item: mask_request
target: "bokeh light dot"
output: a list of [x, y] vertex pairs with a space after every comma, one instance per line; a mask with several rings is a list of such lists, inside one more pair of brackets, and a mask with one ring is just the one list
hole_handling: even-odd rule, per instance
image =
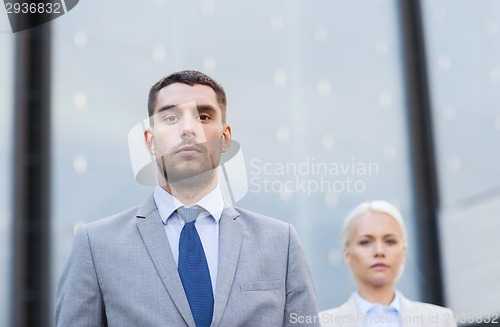
[[80, 109], [82, 109], [86, 107], [87, 105], [87, 97], [84, 91], [77, 91], [74, 96], [73, 99], [73, 103], [75, 108]]
[[499, 83], [500, 81], [500, 68], [493, 68], [489, 73], [489, 77], [491, 82], [495, 83]]
[[74, 33], [73, 38], [74, 45], [79, 48], [82, 48], [86, 46], [88, 41], [87, 34], [83, 31], [78, 31]]
[[271, 30], [275, 32], [279, 32], [283, 30], [285, 26], [285, 22], [283, 18], [280, 16], [275, 16], [271, 18], [270, 23]]
[[338, 202], [338, 194], [333, 192], [327, 192], [326, 194], [325, 192], [324, 200], [325, 204], [330, 208], [333, 208], [337, 206]]
[[290, 138], [290, 132], [288, 128], [284, 126], [283, 126], [276, 128], [276, 137], [279, 143], [287, 143]]
[[215, 5], [213, 1], [207, 0], [203, 0], [201, 3], [201, 10], [204, 16], [210, 16], [214, 14], [215, 10]]
[[451, 69], [452, 63], [452, 62], [451, 58], [447, 55], [442, 55], [438, 57], [438, 61], [437, 61], [439, 69], [443, 71], [447, 71]]
[[329, 251], [328, 256], [328, 260], [332, 266], [338, 266], [341, 264], [342, 260], [341, 250], [340, 252], [339, 249], [335, 248], [333, 248]]
[[329, 81], [325, 79], [323, 79], [319, 81], [317, 86], [318, 92], [320, 95], [325, 97], [331, 94], [331, 85]]
[[335, 144], [335, 139], [332, 135], [328, 134], [324, 134], [321, 140], [321, 144], [324, 150], [332, 150]]
[[385, 145], [383, 149], [383, 154], [384, 158], [388, 161], [393, 161], [397, 156], [397, 150], [395, 146], [391, 145]]
[[391, 94], [387, 92], [383, 92], [379, 94], [379, 98], [378, 99], [379, 103], [382, 107], [386, 108], [391, 106], [393, 101]]
[[457, 111], [454, 105], [450, 104], [446, 104], [448, 105], [443, 106], [442, 111], [442, 115], [445, 120], [449, 122], [453, 121], [456, 119], [457, 115]]
[[73, 167], [74, 171], [78, 174], [85, 174], [88, 168], [88, 164], [87, 157], [83, 155], [78, 155], [74, 157], [73, 162]]
[[460, 157], [459, 157], [455, 155], [454, 156], [450, 156], [447, 162], [448, 167], [451, 172], [455, 173], [460, 171], [462, 164]]
[[445, 8], [441, 7], [436, 7], [433, 12], [433, 16], [435, 20], [439, 22], [443, 22], [446, 20], [447, 16], [447, 12]]
[[285, 188], [283, 183], [282, 186], [283, 186], [281, 189], [279, 195], [280, 200], [284, 202], [289, 202], [291, 201], [293, 197], [293, 193], [286, 187]]
[[287, 81], [287, 76], [285, 72], [281, 70], [276, 70], [273, 74], [273, 82], [275, 86], [279, 87], [283, 87], [286, 85]]
[[488, 35], [492, 35], [496, 34], [498, 30], [498, 26], [496, 23], [491, 21], [486, 21], [484, 25], [484, 32]]
[[387, 55], [389, 51], [389, 47], [387, 43], [387, 42], [382, 41], [375, 43], [374, 50], [377, 56], [383, 57]]
[[314, 38], [315, 38], [317, 42], [322, 43], [326, 42], [328, 39], [329, 35], [328, 30], [327, 30], [323, 27], [319, 27], [315, 29], [314, 34]]
[[214, 72], [216, 69], [216, 63], [217, 65], [215, 58], [211, 57], [212, 56], [208, 56], [203, 59], [203, 66], [204, 70], [210, 72]]
[[165, 61], [166, 57], [166, 51], [164, 47], [160, 45], [158, 45], [153, 48], [152, 55], [154, 62], [158, 63], [162, 63]]
[[498, 114], [495, 119], [495, 127], [498, 132], [500, 132], [500, 114]]

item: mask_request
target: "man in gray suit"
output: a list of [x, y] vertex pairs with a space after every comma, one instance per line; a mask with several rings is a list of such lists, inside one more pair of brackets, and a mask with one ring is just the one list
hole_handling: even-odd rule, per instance
[[232, 137], [230, 125], [226, 123], [226, 96], [222, 86], [206, 75], [196, 71], [181, 71], [165, 77], [152, 87], [149, 94], [148, 107], [151, 125], [144, 134], [148, 150], [156, 159], [158, 170], [158, 184], [152, 197], [140, 205], [119, 214], [82, 226], [77, 230], [71, 255], [58, 286], [56, 309], [56, 326], [86, 327], [95, 326], [158, 326], [189, 327], [210, 326], [233, 327], [319, 326], [313, 283], [303, 250], [294, 227], [289, 224], [235, 207], [225, 205], [218, 183], [217, 169], [221, 154], [228, 149]]

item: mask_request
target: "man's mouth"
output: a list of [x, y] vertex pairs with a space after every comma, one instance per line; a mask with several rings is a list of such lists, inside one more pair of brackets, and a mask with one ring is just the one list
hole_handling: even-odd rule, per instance
[[198, 146], [190, 145], [184, 145], [186, 146], [181, 146], [176, 152], [176, 154], [195, 154], [200, 153], [202, 152], [200, 148]]

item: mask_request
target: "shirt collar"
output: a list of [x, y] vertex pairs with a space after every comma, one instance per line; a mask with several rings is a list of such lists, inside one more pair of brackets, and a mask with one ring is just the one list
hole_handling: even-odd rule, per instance
[[[357, 307], [359, 311], [363, 314], [367, 314], [370, 309], [375, 306], [380, 304], [370, 302], [361, 297], [358, 292], [355, 292], [354, 295]], [[383, 307], [389, 307], [395, 309], [398, 313], [399, 315], [400, 309], [400, 300], [399, 291], [395, 290], [395, 294], [394, 298], [391, 303], [387, 306], [384, 305]]]
[[[153, 196], [161, 218], [164, 224], [171, 216], [176, 210], [180, 207], [185, 205], [159, 186], [156, 186]], [[224, 200], [219, 185], [218, 186], [195, 204], [203, 208], [214, 218], [217, 223], [220, 220], [224, 206]]]

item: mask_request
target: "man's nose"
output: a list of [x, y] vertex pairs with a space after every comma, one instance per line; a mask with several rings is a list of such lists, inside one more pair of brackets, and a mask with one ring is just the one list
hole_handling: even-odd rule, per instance
[[186, 114], [182, 117], [180, 126], [181, 128], [181, 133], [183, 137], [194, 137], [198, 134], [201, 127], [201, 122], [196, 119], [196, 117], [191, 114]]
[[198, 111], [190, 113], [187, 113], [183, 115], [180, 122], [180, 126], [181, 138], [185, 140], [189, 140], [191, 142], [198, 143], [202, 143], [206, 142], [206, 138], [205, 133], [202, 122], [200, 121]]

